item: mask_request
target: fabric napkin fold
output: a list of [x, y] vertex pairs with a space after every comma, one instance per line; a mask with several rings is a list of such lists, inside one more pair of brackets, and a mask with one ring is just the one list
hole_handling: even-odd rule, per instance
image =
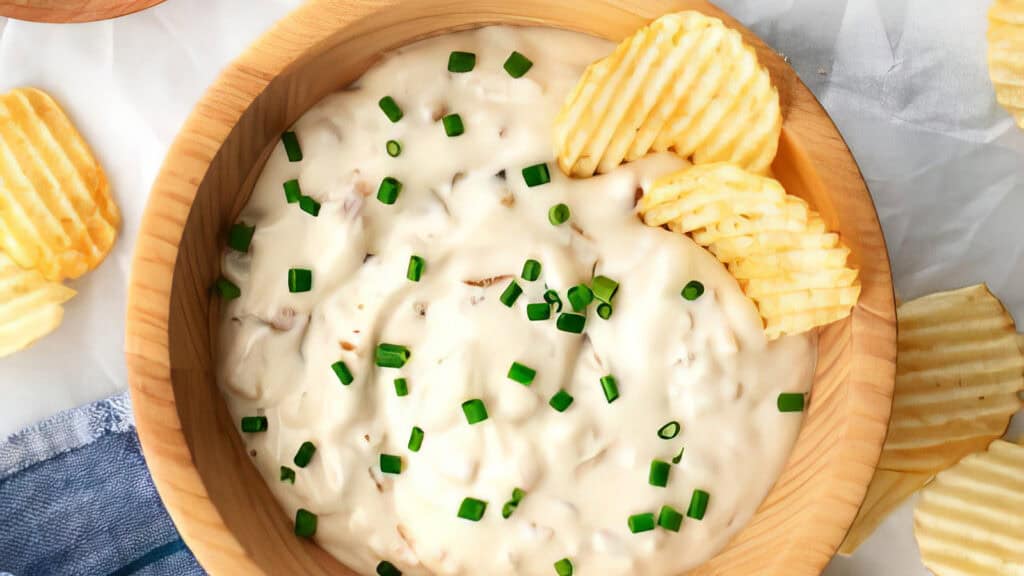
[[135, 430], [127, 393], [59, 414], [0, 442], [0, 576], [105, 575], [191, 576], [205, 574], [179, 536], [158, 495], [145, 464]]

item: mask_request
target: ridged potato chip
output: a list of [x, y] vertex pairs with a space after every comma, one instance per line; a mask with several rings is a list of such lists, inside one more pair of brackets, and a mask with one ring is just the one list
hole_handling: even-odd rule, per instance
[[956, 465], [942, 472], [923, 490], [914, 510], [914, 531], [924, 565], [937, 576], [1007, 576], [1024, 574], [1024, 446], [996, 439], [988, 447], [987, 451], [968, 455]]
[[982, 449], [993, 440], [1003, 435], [1013, 414], [1022, 408], [1018, 394], [1024, 387], [1024, 361], [1012, 318], [984, 284], [961, 289], [929, 295], [898, 306], [898, 350], [895, 391], [890, 426], [879, 464], [882, 469], [916, 472], [937, 472], [954, 464], [966, 455]]
[[691, 10], [662, 16], [621, 43], [612, 54], [588, 67], [555, 120], [555, 149], [559, 167], [568, 175], [582, 177], [608, 172], [624, 162], [635, 160], [653, 151], [670, 150], [698, 164], [727, 161], [757, 173], [767, 170], [776, 155], [782, 123], [778, 92], [752, 47], [744, 43], [740, 32], [726, 27], [721, 21]]
[[75, 278], [96, 267], [110, 250], [116, 238], [120, 217], [104, 173], [86, 144], [59, 106], [44, 92], [31, 88], [20, 88], [0, 96], [0, 245], [22, 268], [35, 268], [51, 281]]
[[46, 280], [38, 271], [22, 269], [7, 255], [0, 251], [0, 357], [4, 357], [29, 346], [58, 327], [62, 320], [63, 314], [62, 304], [74, 296], [75, 291], [58, 283]]
[[856, 304], [860, 294], [857, 271], [847, 265], [850, 252], [837, 235], [828, 231], [821, 217], [801, 199], [787, 194], [781, 184], [773, 179], [748, 172], [732, 164], [720, 162], [689, 167], [655, 180], [638, 202], [637, 209], [645, 223], [654, 226], [666, 226], [673, 231], [690, 234], [694, 241], [710, 250], [731, 272], [745, 292], [757, 305], [765, 324], [766, 335], [770, 338], [801, 332], [845, 318]]
[[930, 481], [934, 475], [930, 473], [910, 473], [877, 469], [874, 474], [858, 513], [838, 551], [841, 555], [850, 555], [868, 538], [887, 516], [907, 498]]
[[995, 89], [998, 102], [1012, 114], [1018, 126], [1024, 129], [1024, 0], [995, 0], [989, 11], [989, 28], [987, 33], [988, 47], [988, 61], [990, 77]]

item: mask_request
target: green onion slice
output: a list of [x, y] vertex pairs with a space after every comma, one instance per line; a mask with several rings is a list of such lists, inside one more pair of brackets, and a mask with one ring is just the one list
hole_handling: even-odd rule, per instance
[[539, 164], [529, 166], [522, 169], [522, 175], [525, 182], [528, 187], [533, 187], [545, 184], [550, 182], [550, 172], [546, 163], [541, 163]]
[[318, 519], [317, 515], [305, 509], [299, 508], [296, 513], [294, 533], [298, 536], [304, 538], [310, 538], [314, 536], [317, 530]]
[[234, 224], [229, 231], [227, 245], [233, 250], [243, 253], [248, 252], [255, 230], [255, 226], [248, 226], [243, 223]]
[[400, 345], [385, 343], [379, 343], [375, 352], [375, 364], [380, 367], [397, 368], [403, 367], [410, 357], [411, 353], [407, 347]]
[[591, 288], [596, 299], [607, 304], [611, 304], [612, 300], [617, 292], [619, 285], [616, 281], [602, 275], [594, 277], [591, 282]]
[[296, 134], [292, 131], [287, 131], [282, 134], [281, 139], [285, 149], [287, 157], [290, 162], [300, 162], [303, 158], [303, 154]]
[[312, 442], [306, 441], [301, 445], [293, 459], [293, 463], [300, 468], [305, 468], [311, 461], [316, 451], [316, 447]]
[[450, 114], [442, 117], [442, 122], [445, 132], [448, 137], [455, 137], [464, 134], [464, 125], [459, 114]]
[[565, 203], [560, 203], [553, 206], [549, 209], [548, 216], [549, 221], [552, 225], [556, 226], [560, 225], [569, 220], [571, 216], [570, 208]]
[[671, 465], [667, 462], [655, 459], [650, 463], [649, 478], [649, 484], [653, 486], [662, 487], [666, 487], [668, 482], [671, 469]]
[[341, 383], [346, 386], [350, 384], [354, 381], [354, 376], [344, 361], [336, 361], [331, 367], [334, 372]]
[[556, 320], [556, 327], [560, 330], [567, 332], [579, 334], [583, 332], [585, 325], [586, 317], [578, 314], [566, 313], [561, 313]]
[[454, 51], [450, 53], [447, 67], [449, 72], [458, 73], [463, 73], [472, 71], [475, 67], [476, 59], [475, 53], [458, 51]]
[[679, 422], [673, 420], [666, 423], [658, 429], [657, 434], [659, 438], [668, 440], [673, 439], [680, 433], [681, 429]]
[[517, 51], [513, 51], [506, 60], [503, 65], [504, 70], [513, 78], [519, 78], [525, 75], [533, 66], [533, 62], [525, 56]]
[[551, 313], [551, 305], [547, 303], [532, 303], [527, 305], [526, 310], [528, 319], [531, 321], [536, 321], [549, 320]]
[[402, 576], [402, 572], [390, 562], [383, 560], [376, 567], [376, 574], [379, 576]]
[[567, 298], [574, 312], [583, 312], [586, 308], [593, 300], [593, 292], [584, 284], [579, 284], [569, 289], [567, 293]]
[[512, 501], [508, 501], [503, 505], [501, 514], [504, 519], [508, 519], [514, 512], [518, 508], [518, 503]]
[[414, 426], [411, 431], [410, 437], [408, 443], [408, 449], [413, 452], [418, 452], [422, 445], [425, 434], [421, 428]]
[[393, 205], [396, 201], [402, 189], [402, 183], [396, 179], [390, 176], [384, 178], [381, 182], [378, 189], [377, 198], [380, 202], [386, 205]]
[[551, 305], [555, 306], [555, 312], [559, 314], [562, 310], [562, 302], [557, 291], [550, 289], [546, 290], [543, 296], [544, 301]]
[[522, 279], [529, 281], [534, 281], [538, 279], [541, 273], [542, 267], [541, 263], [533, 259], [527, 259], [524, 263], [521, 275]]
[[557, 576], [573, 576], [573, 565], [570, 559], [566, 558], [563, 558], [554, 563], [554, 568]]
[[223, 300], [232, 300], [240, 297], [241, 292], [239, 287], [225, 278], [221, 277], [215, 280], [214, 289]]
[[385, 96], [379, 100], [378, 105], [391, 122], [398, 122], [403, 116], [402, 110], [391, 96]]
[[302, 196], [301, 189], [298, 179], [290, 179], [292, 180], [285, 181], [283, 185], [286, 201], [290, 204], [298, 202]]
[[528, 386], [532, 383], [536, 375], [536, 371], [524, 365], [514, 361], [511, 365], [507, 375], [508, 378], [523, 385]]
[[669, 505], [663, 505], [658, 516], [658, 525], [673, 532], [679, 532], [684, 516]]
[[241, 431], [247, 433], [254, 433], [265, 432], [268, 428], [268, 419], [264, 416], [250, 416], [241, 418]]
[[780, 412], [800, 412], [804, 410], [805, 404], [805, 398], [803, 393], [780, 393], [777, 400], [777, 407]]
[[283, 483], [289, 483], [293, 485], [295, 484], [296, 476], [295, 470], [287, 466], [280, 466], [280, 481]]
[[486, 407], [482, 400], [478, 399], [471, 399], [462, 403], [462, 408], [467, 422], [471, 425], [484, 421], [488, 419], [488, 415]]
[[558, 412], [565, 412], [574, 401], [574, 397], [564, 390], [559, 390], [549, 401], [549, 405]]
[[639, 533], [653, 530], [655, 526], [655, 517], [653, 513], [634, 514], [628, 518], [628, 527], [632, 533]]
[[673, 457], [672, 462], [674, 464], [678, 464], [680, 463], [683, 456], [685, 450], [685, 446], [681, 446], [679, 451], [676, 456]]
[[597, 307], [596, 311], [598, 316], [603, 319], [606, 320], [610, 318], [613, 312], [613, 308], [610, 304], [602, 302]]
[[600, 383], [606, 399], [609, 404], [619, 398], [619, 393], [616, 380], [613, 375], [608, 374], [600, 379]]
[[688, 301], [695, 301], [703, 294], [705, 290], [704, 286], [700, 281], [692, 280], [687, 283], [682, 290], [681, 293], [682, 298]]
[[401, 474], [402, 470], [402, 461], [400, 456], [381, 453], [379, 459], [379, 464], [382, 472], [388, 474]]
[[389, 156], [394, 157], [398, 157], [401, 153], [402, 147], [400, 142], [395, 140], [388, 140], [386, 143], [386, 151]]
[[458, 517], [472, 521], [478, 521], [483, 517], [487, 507], [486, 501], [468, 497], [461, 502], [457, 515]]
[[414, 282], [419, 282], [425, 266], [425, 262], [423, 258], [416, 255], [409, 256], [410, 257], [407, 269], [407, 279]]
[[514, 305], [515, 302], [522, 293], [522, 289], [519, 285], [517, 281], [513, 279], [502, 293], [499, 299], [506, 306], [510, 308]]
[[319, 214], [321, 208], [321, 204], [311, 197], [305, 196], [301, 196], [298, 201], [300, 209], [309, 214], [315, 217]]
[[308, 269], [293, 268], [288, 270], [288, 283], [289, 291], [293, 293], [300, 293], [310, 291], [312, 287], [312, 271]]
[[402, 397], [407, 396], [409, 392], [408, 388], [408, 384], [406, 378], [395, 378], [393, 383], [397, 397]]
[[709, 502], [709, 493], [699, 489], [695, 489], [692, 494], [690, 503], [686, 516], [699, 520], [703, 519]]

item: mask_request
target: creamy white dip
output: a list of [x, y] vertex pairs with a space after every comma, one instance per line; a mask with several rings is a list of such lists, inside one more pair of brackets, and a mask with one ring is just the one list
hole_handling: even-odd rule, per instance
[[[219, 379], [234, 417], [266, 415], [269, 430], [243, 436], [254, 462], [289, 516], [301, 507], [319, 515], [317, 542], [355, 571], [369, 575], [385, 559], [407, 574], [555, 574], [553, 563], [568, 557], [578, 575], [676, 575], [710, 558], [747, 523], [779, 474], [798, 432], [802, 415], [777, 410], [778, 393], [808, 391], [814, 368], [814, 341], [807, 335], [766, 343], [756, 310], [721, 264], [684, 236], [643, 225], [634, 213], [635, 194], [652, 179], [685, 163], [668, 155], [656, 156], [588, 180], [569, 180], [554, 167], [551, 139], [552, 118], [587, 64], [611, 51], [610, 43], [573, 33], [543, 29], [492, 27], [429, 39], [390, 54], [348, 89], [324, 99], [294, 125], [305, 158], [290, 163], [281, 145], [272, 153], [240, 220], [257, 227], [248, 254], [230, 252], [224, 257], [223, 274], [242, 289], [240, 297], [226, 304], [221, 329]], [[557, 330], [554, 320], [528, 321], [525, 305], [541, 301], [545, 286], [558, 291], [565, 303], [567, 288], [590, 281], [596, 273], [620, 282], [611, 319], [600, 319], [590, 304], [583, 336]], [[632, 514], [655, 513], [666, 504], [685, 514], [695, 488], [711, 494], [704, 519], [685, 518], [679, 533], [661, 528], [633, 535], [626, 524]], [[510, 309], [498, 297], [531, 257], [543, 265], [538, 281], [517, 280], [524, 292]], [[412, 358], [400, 369], [375, 367], [374, 350], [381, 341], [408, 346]], [[286, 202], [281, 183], [297, 178], [303, 193], [323, 204], [317, 218]], [[684, 446], [685, 452], [663, 488], [647, 482], [651, 460], [671, 461]], [[375, 198], [379, 182], [390, 175], [404, 183], [396, 204], [386, 206]], [[514, 49], [535, 62], [525, 77], [513, 79], [501, 66]], [[472, 73], [449, 74], [446, 61], [454, 49], [477, 54]], [[551, 183], [527, 188], [520, 170], [545, 161], [550, 167]], [[287, 278], [290, 267], [312, 270], [312, 291], [290, 294]], [[490, 418], [470, 426], [460, 405], [471, 398], [484, 401]], [[489, 503], [478, 523], [456, 516], [467, 496]], [[447, 112], [461, 115], [465, 134], [449, 138], [437, 118]], [[506, 377], [513, 361], [537, 370], [530, 387]], [[378, 99], [390, 94], [405, 114], [394, 124], [378, 108]], [[292, 464], [296, 450], [308, 440], [318, 448], [307, 468]], [[560, 201], [571, 208], [571, 221], [554, 227], [547, 210]], [[607, 403], [599, 380], [610, 373], [617, 380], [620, 398]], [[562, 388], [575, 398], [563, 413], [550, 408], [547, 401]], [[380, 454], [401, 456], [401, 475], [381, 473]], [[411, 254], [427, 263], [419, 283], [405, 278]], [[681, 299], [680, 289], [694, 279], [707, 289], [695, 302]], [[500, 512], [516, 487], [527, 493], [508, 520]], [[660, 439], [656, 431], [671, 420], [683, 426], [675, 439]], [[331, 366], [344, 360], [355, 381], [343, 386]], [[414, 425], [425, 432], [419, 452], [406, 448]], [[282, 464], [297, 470], [294, 485], [278, 479]], [[388, 156], [385, 141], [401, 141], [401, 156]], [[399, 398], [392, 381], [407, 379], [409, 394]]]

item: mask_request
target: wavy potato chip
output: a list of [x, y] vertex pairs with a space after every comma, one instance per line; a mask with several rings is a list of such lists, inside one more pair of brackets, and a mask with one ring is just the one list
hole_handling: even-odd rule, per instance
[[635, 160], [653, 151], [670, 150], [698, 164], [727, 161], [756, 172], [765, 171], [774, 159], [781, 131], [782, 117], [778, 94], [766, 69], [760, 65], [755, 50], [744, 42], [740, 33], [725, 26], [720, 20], [690, 10], [660, 17], [619, 44], [612, 54], [588, 67], [555, 120], [555, 149], [559, 167], [568, 175], [582, 177], [608, 172], [624, 162]]
[[837, 235], [828, 231], [821, 217], [803, 200], [788, 194], [777, 180], [748, 172], [727, 162], [692, 166], [655, 180], [636, 205], [644, 222], [653, 226], [665, 226], [676, 232], [690, 234], [694, 241], [707, 248], [728, 268], [748, 296], [755, 302], [764, 321], [768, 338], [802, 332], [845, 318], [856, 304], [860, 294], [857, 271], [847, 265], [850, 252]]
[[1021, 407], [1019, 392], [1024, 389], [1024, 362], [1013, 320], [999, 301], [983, 284], [962, 289], [929, 295], [898, 306], [898, 351], [896, 381], [890, 426], [879, 464], [883, 469], [913, 472], [937, 472], [954, 464], [966, 455], [982, 449], [1005, 432], [1010, 419]]
[[74, 296], [75, 291], [60, 284], [46, 280], [38, 271], [22, 269], [7, 255], [0, 251], [0, 358], [26, 348], [58, 327], [62, 320], [63, 314], [62, 304]]
[[110, 250], [116, 238], [120, 217], [104, 174], [88, 147], [59, 106], [44, 92], [31, 88], [20, 88], [0, 96], [0, 245], [21, 267], [38, 269], [47, 279], [55, 281], [77, 277], [96, 267]]
[[838, 551], [842, 555], [850, 555], [867, 539], [888, 515], [912, 494], [924, 486], [935, 476], [931, 473], [910, 473], [877, 469], [874, 474], [858, 513]]
[[1018, 126], [1024, 129], [1024, 3], [1020, 0], [995, 0], [989, 10], [989, 28], [987, 33], [988, 47], [988, 61], [990, 77], [993, 84], [998, 102], [1012, 114]]
[[914, 532], [924, 565], [937, 576], [1016, 575], [1024, 574], [1024, 464], [1024, 446], [996, 439], [988, 447], [987, 451], [967, 455], [956, 465], [942, 472], [923, 490], [914, 510]]

